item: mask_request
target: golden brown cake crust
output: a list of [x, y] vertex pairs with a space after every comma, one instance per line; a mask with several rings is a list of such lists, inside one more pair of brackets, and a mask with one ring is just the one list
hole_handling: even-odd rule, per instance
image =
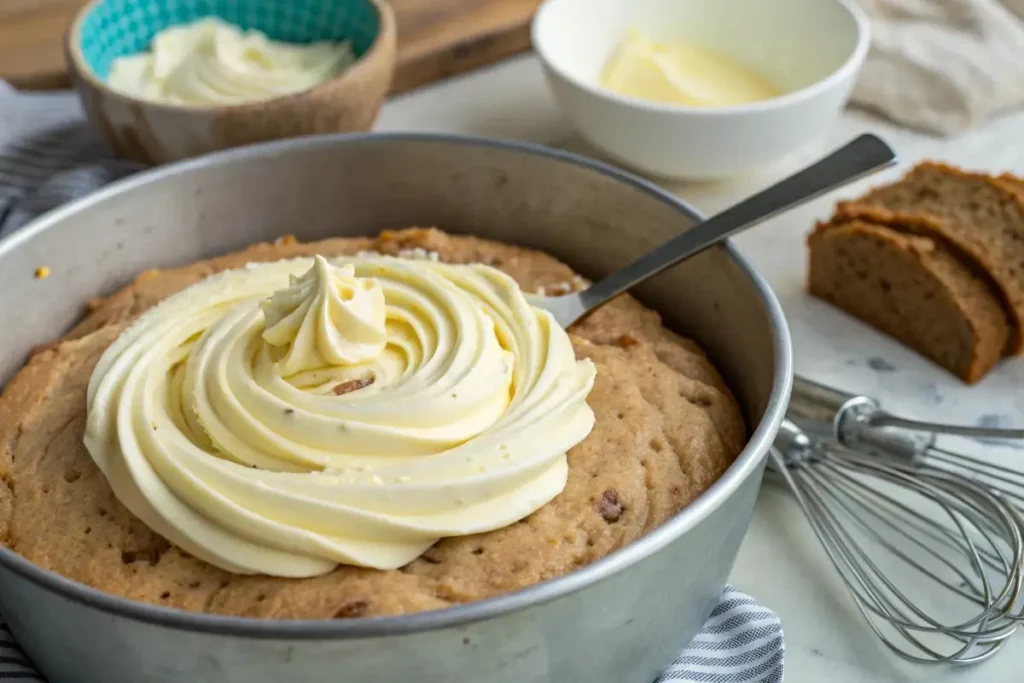
[[387, 254], [416, 247], [438, 252], [443, 261], [489, 263], [512, 275], [526, 291], [559, 290], [575, 276], [568, 268], [545, 254], [473, 238], [449, 236], [435, 230], [409, 229], [372, 238], [341, 238], [303, 245], [287, 239], [177, 269], [145, 272], [131, 285], [108, 298], [90, 302], [90, 313], [61, 341], [38, 351], [0, 396], [0, 471], [6, 486], [0, 486], [0, 541], [36, 564], [99, 589], [131, 599], [194, 611], [264, 618], [338, 618], [399, 614], [439, 608], [508, 592], [565, 573], [604, 556], [665, 521], [712, 484], [733, 461], [745, 443], [746, 433], [738, 407], [712, 365], [694, 344], [661, 327], [659, 316], [626, 296], [610, 304], [572, 331], [578, 356], [592, 358], [599, 370], [589, 402], [598, 417], [592, 433], [569, 453], [570, 473], [564, 493], [530, 517], [509, 527], [482, 535], [442, 540], [417, 560], [395, 572], [342, 567], [324, 576], [300, 580], [231, 575], [184, 554], [152, 532], [120, 505], [82, 444], [87, 382], [100, 355], [133, 318], [165, 297], [214, 272], [253, 262], [315, 254], [338, 255], [373, 249]]

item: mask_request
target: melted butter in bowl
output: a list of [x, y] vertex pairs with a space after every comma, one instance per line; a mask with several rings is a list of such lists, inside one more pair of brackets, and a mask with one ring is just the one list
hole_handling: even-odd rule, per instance
[[689, 44], [654, 43], [634, 28], [619, 46], [606, 66], [601, 78], [601, 86], [619, 94], [659, 103], [701, 107], [732, 106], [766, 100], [780, 95], [781, 91], [766, 77], [713, 50]]
[[[764, 170], [815, 141], [824, 140], [844, 107], [870, 43], [868, 21], [853, 0], [547, 0], [539, 9], [532, 26], [533, 43], [559, 107], [587, 143], [608, 158], [652, 176], [691, 180], [712, 180]], [[639, 33], [623, 34], [633, 26]]]

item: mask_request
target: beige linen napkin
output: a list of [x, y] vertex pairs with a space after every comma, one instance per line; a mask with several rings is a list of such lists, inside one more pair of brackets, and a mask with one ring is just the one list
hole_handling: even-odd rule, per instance
[[904, 125], [940, 134], [953, 134], [967, 130], [999, 112], [1024, 106], [1024, 0], [857, 0], [872, 21], [873, 44], [852, 97], [854, 103], [879, 112]]

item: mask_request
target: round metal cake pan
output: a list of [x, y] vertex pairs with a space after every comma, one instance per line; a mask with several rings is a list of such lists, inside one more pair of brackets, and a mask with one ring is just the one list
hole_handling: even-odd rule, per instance
[[[270, 621], [188, 613], [113, 597], [39, 568], [7, 549], [0, 549], [0, 610], [26, 651], [52, 683], [241, 682], [511, 683], [587, 681], [591, 683], [650, 683], [698, 631], [719, 598], [750, 520], [769, 447], [783, 416], [791, 385], [791, 344], [783, 312], [766, 282], [728, 245], [708, 251], [640, 287], [635, 295], [661, 312], [669, 326], [701, 343], [721, 370], [743, 407], [751, 431], [748, 446], [720, 480], [677, 516], [635, 543], [573, 573], [514, 593], [438, 611], [393, 617], [324, 621]], [[184, 264], [290, 233], [305, 241], [419, 224], [546, 250], [591, 278], [610, 272], [695, 223], [698, 213], [654, 186], [611, 167], [575, 156], [527, 144], [419, 134], [366, 134], [302, 138], [229, 151], [140, 174], [48, 214], [0, 243], [0, 350], [0, 381], [8, 381], [35, 345], [58, 337], [82, 316], [88, 298], [112, 293], [146, 268]], [[51, 268], [48, 279], [32, 277], [38, 266]]]

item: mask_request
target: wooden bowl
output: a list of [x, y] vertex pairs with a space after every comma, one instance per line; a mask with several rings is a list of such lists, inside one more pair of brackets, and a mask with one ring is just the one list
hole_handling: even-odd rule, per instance
[[383, 0], [218, 0], [206, 4], [209, 13], [240, 26], [264, 31], [273, 39], [298, 41], [351, 39], [358, 60], [338, 76], [303, 92], [272, 99], [236, 105], [196, 107], [158, 103], [126, 96], [110, 89], [103, 80], [114, 58], [145, 50], [158, 30], [202, 18], [194, 15], [195, 2], [167, 0], [146, 0], [128, 3], [123, 0], [92, 0], [76, 16], [65, 37], [65, 53], [72, 79], [92, 124], [121, 156], [144, 163], [158, 164], [201, 155], [216, 150], [268, 140], [323, 133], [367, 131], [371, 129], [392, 82], [396, 58], [396, 30], [393, 9]]

